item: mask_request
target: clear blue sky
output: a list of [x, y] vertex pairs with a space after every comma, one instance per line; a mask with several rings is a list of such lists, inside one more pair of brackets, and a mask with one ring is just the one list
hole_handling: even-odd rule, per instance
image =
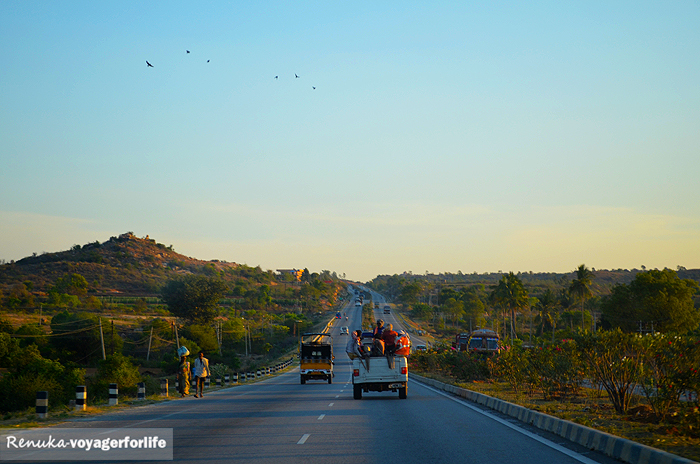
[[133, 230], [195, 258], [228, 260], [269, 269], [293, 267], [335, 271], [357, 281], [402, 272], [571, 271], [584, 262], [589, 268], [700, 267], [700, 3], [695, 1], [397, 2], [94, 2], [2, 0], [0, 12], [0, 259], [16, 260], [34, 253], [59, 251]]

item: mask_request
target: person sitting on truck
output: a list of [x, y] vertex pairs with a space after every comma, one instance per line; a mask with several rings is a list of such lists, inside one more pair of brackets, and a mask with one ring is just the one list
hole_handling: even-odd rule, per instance
[[352, 332], [352, 338], [348, 342], [346, 346], [346, 352], [352, 360], [359, 358], [361, 363], [365, 361], [366, 368], [369, 372], [369, 353], [366, 353], [362, 348], [361, 338], [362, 338], [362, 330], [357, 330]]
[[352, 331], [352, 337], [348, 342], [346, 346], [346, 352], [351, 360], [363, 356], [361, 345], [361, 337], [362, 333], [360, 330]]
[[398, 338], [398, 333], [393, 330], [393, 325], [388, 323], [387, 328], [383, 330], [381, 337], [385, 344], [385, 353], [389, 354], [393, 354], [395, 349], [395, 343], [397, 336]]
[[396, 348], [395, 343], [398, 336], [397, 332], [393, 331], [393, 324], [388, 324], [386, 328], [382, 334], [382, 339], [385, 344], [385, 355], [386, 355], [389, 367], [392, 369], [394, 368], [394, 356]]
[[373, 334], [373, 338], [376, 339], [381, 339], [382, 337], [382, 333], [384, 329], [384, 321], [380, 319], [376, 321], [377, 327], [374, 328]]

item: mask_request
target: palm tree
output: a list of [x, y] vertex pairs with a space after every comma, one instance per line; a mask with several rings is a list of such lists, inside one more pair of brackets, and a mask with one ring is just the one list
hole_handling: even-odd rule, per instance
[[544, 335], [544, 330], [545, 322], [548, 322], [552, 327], [552, 342], [554, 339], [554, 334], [556, 326], [556, 312], [557, 300], [555, 295], [551, 289], [547, 289], [538, 299], [535, 307], [538, 312], [541, 326], [540, 332]]
[[578, 298], [581, 304], [582, 330], [584, 327], [584, 302], [593, 295], [590, 288], [594, 274], [583, 264], [581, 264], [576, 271], [576, 278], [571, 283], [569, 287], [570, 292]]
[[490, 301], [495, 304], [501, 306], [504, 310], [508, 309], [510, 313], [510, 325], [511, 339], [515, 339], [515, 316], [516, 310], [520, 310], [529, 304], [528, 293], [521, 281], [512, 271], [508, 274], [503, 276], [497, 285], [492, 287], [492, 291], [490, 295]]

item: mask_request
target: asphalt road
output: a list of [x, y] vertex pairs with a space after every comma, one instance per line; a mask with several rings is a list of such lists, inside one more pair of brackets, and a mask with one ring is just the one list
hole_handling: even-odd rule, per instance
[[408, 400], [399, 400], [397, 393], [365, 393], [362, 400], [353, 400], [350, 363], [344, 351], [348, 336], [339, 334], [339, 327], [360, 328], [360, 311], [351, 300], [347, 309], [349, 320], [341, 319], [334, 323], [332, 330], [336, 360], [334, 382], [310, 381], [301, 386], [297, 366], [280, 375], [252, 384], [233, 387], [209, 393], [199, 399], [191, 397], [152, 405], [121, 410], [114, 413], [64, 423], [60, 427], [117, 428], [172, 428], [174, 432], [174, 461], [193, 463], [205, 462], [286, 463], [360, 463], [399, 462], [403, 464], [436, 463], [506, 463], [521, 464], [614, 462], [607, 457], [572, 447], [568, 449], [557, 444], [563, 440], [556, 438], [552, 442], [528, 429], [520, 428], [517, 422], [501, 417], [414, 381], [409, 382]]

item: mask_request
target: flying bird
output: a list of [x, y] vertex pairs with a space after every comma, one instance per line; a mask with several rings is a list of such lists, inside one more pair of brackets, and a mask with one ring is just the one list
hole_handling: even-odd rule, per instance
[[278, 79], [278, 76], [275, 76], [275, 79]]
[[190, 54], [190, 51], [188, 50], [185, 51], [187, 52], [185, 53]]
[[299, 78], [299, 77], [295, 72], [295, 78]]
[[209, 61], [211, 60], [207, 60], [207, 63], [211, 62]]
[[311, 88], [315, 90], [317, 88], [315, 86], [311, 86], [313, 87]]
[[155, 67], [151, 64], [146, 60], [147, 67]]

